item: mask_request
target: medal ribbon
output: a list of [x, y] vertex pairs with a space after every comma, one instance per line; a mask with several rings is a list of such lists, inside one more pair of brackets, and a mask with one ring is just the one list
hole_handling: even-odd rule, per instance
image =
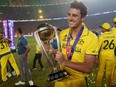
[[70, 60], [72, 59], [73, 52], [74, 54], [74, 49], [80, 38], [80, 37], [82, 34], [84, 27], [81, 28], [83, 29], [80, 29], [79, 33], [78, 33], [72, 47], [71, 49], [70, 44], [71, 34], [70, 33], [68, 34], [66, 47], [66, 53], [69, 61]]

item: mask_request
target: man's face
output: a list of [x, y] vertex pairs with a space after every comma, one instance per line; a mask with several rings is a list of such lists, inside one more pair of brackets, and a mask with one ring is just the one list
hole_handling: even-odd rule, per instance
[[4, 38], [4, 34], [0, 34], [0, 40]]
[[104, 33], [106, 30], [107, 29], [101, 28], [101, 32]]
[[71, 8], [70, 7], [68, 14], [68, 24], [70, 28], [75, 28], [79, 26], [84, 20], [84, 19], [86, 19], [81, 17], [81, 13], [79, 9]]
[[19, 39], [19, 35], [20, 35], [18, 31], [16, 31], [17, 36]]

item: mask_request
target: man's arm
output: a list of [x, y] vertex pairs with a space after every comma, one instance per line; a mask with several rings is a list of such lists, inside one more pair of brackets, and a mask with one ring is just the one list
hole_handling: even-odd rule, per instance
[[88, 73], [88, 74], [92, 72], [93, 67], [95, 59], [95, 56], [93, 55], [85, 55], [85, 61], [83, 63], [77, 62], [79, 63], [72, 62], [64, 59], [61, 52], [57, 52], [56, 57], [55, 59], [59, 62], [58, 63], [62, 64], [64, 66], [68, 67], [77, 71], [83, 72], [84, 73]]
[[9, 38], [3, 38], [3, 40], [9, 43], [12, 42]]
[[28, 54], [30, 50], [30, 46], [28, 45], [25, 46], [26, 50], [24, 54], [24, 56], [28, 56], [26, 55]]

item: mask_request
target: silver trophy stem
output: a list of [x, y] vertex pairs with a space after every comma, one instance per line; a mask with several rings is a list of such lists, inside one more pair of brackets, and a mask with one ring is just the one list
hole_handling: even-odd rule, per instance
[[[55, 35], [56, 33], [57, 45], [58, 46], [57, 50], [60, 51], [60, 47], [59, 40], [58, 32], [56, 27], [54, 27]], [[60, 69], [58, 62], [57, 63], [57, 70], [61, 70]]]
[[59, 39], [58, 34], [57, 28], [55, 27], [54, 29], [56, 36], [58, 48], [58, 51], [60, 51]]

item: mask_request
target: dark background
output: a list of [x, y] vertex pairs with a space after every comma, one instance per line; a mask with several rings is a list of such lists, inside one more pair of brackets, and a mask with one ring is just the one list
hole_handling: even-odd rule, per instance
[[[2, 24], [2, 20], [6, 20], [10, 19], [11, 20], [15, 20], [15, 30], [18, 27], [22, 27], [24, 31], [25, 34], [32, 32], [34, 32], [39, 24], [41, 23], [45, 23], [46, 22], [51, 24], [61, 29], [67, 28], [68, 27], [66, 18], [64, 19], [63, 17], [67, 17], [67, 14], [70, 4], [73, 0], [0, 0], [0, 32], [3, 29]], [[88, 9], [88, 15], [86, 20], [85, 23], [89, 29], [99, 28], [98, 27], [98, 26], [105, 22], [109, 22], [112, 26], [113, 25], [113, 21], [112, 21], [115, 16], [116, 18], [116, 0], [81, 0], [87, 5]], [[49, 20], [41, 21], [39, 17], [41, 15], [43, 15], [43, 18], [46, 19], [51, 19]], [[59, 20], [51, 20], [54, 18], [62, 18]], [[40, 9], [42, 10], [42, 13], [38, 13], [39, 8]], [[95, 15], [96, 13], [100, 13], [99, 15]], [[26, 21], [22, 22], [22, 20], [28, 20]], [[108, 13], [104, 13], [102, 12], [110, 12]], [[34, 21], [31, 21], [32, 20]]]

